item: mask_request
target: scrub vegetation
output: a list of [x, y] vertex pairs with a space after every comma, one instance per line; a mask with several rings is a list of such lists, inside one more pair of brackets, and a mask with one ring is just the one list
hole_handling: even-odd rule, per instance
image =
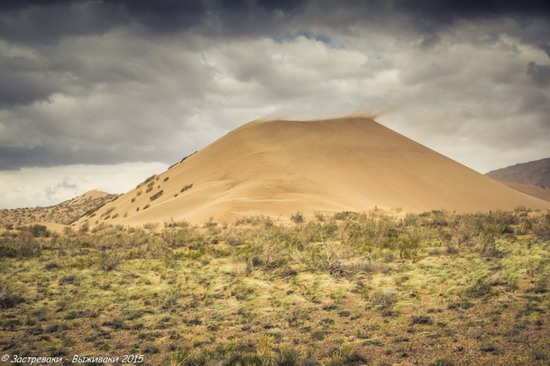
[[306, 217], [299, 212], [285, 225], [263, 216], [240, 219], [230, 225], [221, 225], [211, 220], [199, 226], [180, 221], [134, 228], [102, 225], [94, 228], [68, 229], [61, 235], [34, 226], [5, 229], [0, 238], [0, 349], [6, 354], [71, 357], [75, 354], [93, 356], [141, 354], [148, 365], [409, 365], [547, 365], [550, 361], [550, 301], [548, 280], [550, 273], [550, 214], [519, 209], [513, 212], [458, 215], [437, 211], [394, 218], [375, 211], [368, 214], [344, 212]]

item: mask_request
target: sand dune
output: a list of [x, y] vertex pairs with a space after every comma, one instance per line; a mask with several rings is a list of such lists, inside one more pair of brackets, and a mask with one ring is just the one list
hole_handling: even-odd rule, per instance
[[106, 192], [99, 190], [90, 190], [81, 195], [75, 197], [69, 200], [62, 203], [61, 204], [67, 203], [74, 204], [81, 204], [94, 200], [108, 197], [110, 194]]
[[229, 133], [203, 149], [100, 209], [93, 217], [85, 218], [91, 223], [105, 223], [137, 225], [145, 223], [184, 219], [193, 222], [202, 222], [212, 217], [220, 221], [232, 222], [236, 217], [257, 214], [287, 217], [299, 210], [308, 216], [317, 211], [331, 212], [344, 210], [367, 211], [376, 207], [392, 211], [415, 212], [438, 209], [461, 212], [512, 209], [520, 205], [540, 209], [550, 209], [550, 203], [516, 191], [468, 168], [367, 118], [343, 118], [317, 121], [285, 121], [251, 122]]

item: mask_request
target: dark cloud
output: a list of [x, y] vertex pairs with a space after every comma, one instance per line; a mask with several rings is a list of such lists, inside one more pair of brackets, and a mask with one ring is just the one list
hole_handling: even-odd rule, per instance
[[199, 32], [226, 34], [263, 33], [273, 30], [275, 23], [283, 27], [283, 23], [274, 21], [285, 13], [292, 13], [301, 8], [303, 2], [282, 0], [277, 1], [257, 0], [206, 0], [202, 1], [190, 0], [75, 0], [42, 1], [36, 0], [0, 2], [0, 38], [13, 42], [20, 42], [37, 45], [41, 45], [59, 42], [63, 37], [103, 34], [114, 27], [138, 24], [155, 33], [168, 34], [193, 29]]
[[147, 0], [127, 0], [123, 1], [113, 0], [106, 0], [106, 3], [116, 6], [123, 14], [128, 16], [128, 19], [139, 22], [147, 27], [160, 32], [169, 32], [178, 31], [196, 26], [200, 24], [208, 13], [208, 6], [206, 1], [174, 0], [149, 1]]
[[[419, 0], [314, 1], [220, 0], [190, 1], [164, 0], [94, 0], [64, 1], [23, 0], [0, 2], [0, 171], [31, 166], [51, 166], [77, 164], [112, 164], [141, 161], [173, 162], [247, 120], [267, 116], [303, 117], [347, 113], [362, 108], [400, 113], [414, 121], [419, 137], [427, 143], [451, 135], [477, 142], [488, 133], [495, 149], [525, 145], [526, 141], [548, 135], [548, 94], [544, 90], [550, 82], [550, 45], [547, 38], [550, 27], [550, 4], [546, 1], [453, 1]], [[519, 130], [531, 131], [518, 137]]]
[[81, 191], [78, 184], [74, 182], [71, 182], [70, 178], [65, 177], [62, 181], [54, 185], [46, 186], [44, 192], [45, 197], [51, 200], [53, 198], [61, 191], [71, 191], [75, 193], [75, 194]]
[[10, 107], [10, 106], [30, 104], [40, 100], [45, 100], [56, 91], [55, 85], [50, 84], [43, 76], [34, 77], [25, 74], [21, 75], [11, 74], [5, 70], [0, 70], [0, 85], [4, 86], [0, 88], [0, 108]]
[[394, 9], [410, 14], [420, 19], [424, 19], [437, 24], [449, 24], [458, 20], [463, 19], [500, 17], [504, 16], [511, 17], [550, 16], [550, 2], [543, 0], [527, 0], [523, 1], [507, 0], [470, 0], [456, 1], [422, 0], [413, 1], [403, 0], [396, 0], [392, 3]]
[[58, 42], [64, 37], [103, 34], [116, 27], [139, 25], [153, 34], [168, 35], [191, 30], [200, 34], [230, 37], [251, 37], [255, 36], [284, 37], [289, 34], [304, 33], [326, 26], [349, 30], [353, 27], [371, 24], [387, 27], [406, 28], [410, 32], [422, 34], [424, 39], [419, 46], [428, 47], [439, 41], [438, 32], [453, 26], [457, 21], [501, 18], [506, 17], [513, 18], [524, 28], [531, 26], [533, 18], [550, 18], [550, 6], [548, 1], [536, 0], [515, 1], [481, 0], [454, 1], [430, 0], [411, 1], [407, 0], [344, 0], [336, 2], [331, 0], [233, 0], [73, 0], [59, 0], [53, 1], [24, 0], [0, 3], [0, 37], [11, 42], [21, 42], [39, 45]]
[[56, 147], [52, 146], [47, 146], [30, 148], [24, 147], [0, 147], [0, 170], [15, 170], [27, 166], [52, 166], [76, 164], [80, 163], [85, 164], [91, 164], [103, 161], [109, 157], [99, 151], [93, 151], [92, 154], [88, 154], [84, 151], [75, 153], [70, 151], [70, 149], [64, 149], [63, 146]]
[[127, 21], [118, 6], [91, 0], [86, 1], [22, 1], [10, 2], [2, 1], [2, 8], [0, 8], [0, 38], [14, 43], [30, 44], [36, 46], [43, 46], [56, 43], [65, 37], [71, 37], [98, 34], [103, 34], [113, 27]]
[[140, 150], [139, 148], [128, 146], [117, 146], [110, 149], [106, 145], [96, 146], [80, 147], [76, 150], [74, 144], [60, 142], [55, 145], [51, 144], [38, 147], [0, 147], [0, 171], [5, 170], [17, 170], [23, 167], [51, 167], [63, 165], [86, 164], [117, 164], [130, 161], [153, 162], [162, 160], [171, 161], [178, 161], [184, 153], [174, 153], [160, 146], [153, 151], [149, 150]]
[[528, 74], [536, 84], [541, 86], [546, 87], [550, 86], [550, 65], [539, 65], [534, 62], [529, 62], [527, 72]]

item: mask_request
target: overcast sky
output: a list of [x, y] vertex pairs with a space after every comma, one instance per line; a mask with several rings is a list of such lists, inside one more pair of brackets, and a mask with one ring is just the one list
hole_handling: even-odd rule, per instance
[[163, 171], [169, 165], [249, 120], [261, 118], [315, 119], [354, 113], [377, 113], [381, 123], [483, 173], [496, 168], [550, 156], [550, 1], [452, 1], [432, 0], [312, 1], [220, 0], [188, 1], [174, 0], [0, 1], [0, 207], [20, 207], [53, 204], [93, 188], [122, 193], [149, 175]]

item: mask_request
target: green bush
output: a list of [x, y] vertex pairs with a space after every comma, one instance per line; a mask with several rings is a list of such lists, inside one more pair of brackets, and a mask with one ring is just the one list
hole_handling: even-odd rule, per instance
[[46, 226], [37, 224], [35, 225], [31, 225], [29, 228], [30, 231], [33, 237], [48, 237], [52, 234], [51, 233], [47, 228]]
[[298, 211], [290, 217], [291, 221], [292, 221], [296, 224], [304, 223], [305, 219], [302, 213]]

